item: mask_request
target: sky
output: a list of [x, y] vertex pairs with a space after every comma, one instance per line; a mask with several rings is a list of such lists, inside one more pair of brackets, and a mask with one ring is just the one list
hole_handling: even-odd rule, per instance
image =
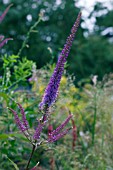
[[[108, 7], [108, 9], [113, 9], [113, 0], [78, 0], [75, 5], [79, 7], [83, 7], [85, 9], [82, 9], [82, 18], [86, 21], [84, 22], [80, 25], [84, 28], [88, 28], [90, 32], [92, 32], [94, 27], [95, 21], [95, 17], [93, 17], [89, 19], [88, 18], [88, 17], [91, 12], [92, 11], [93, 11], [94, 6], [96, 2], [100, 2], [104, 4], [104, 6]], [[61, 0], [57, 0], [57, 3], [60, 4], [61, 2]], [[102, 11], [105, 12], [107, 11]]]
[[[83, 22], [81, 26], [84, 28], [85, 28], [89, 27], [88, 28], [91, 33], [93, 30], [94, 25], [95, 21], [95, 17], [93, 17], [90, 19], [88, 19], [88, 17], [91, 11], [92, 11], [94, 6], [96, 2], [100, 2], [104, 4], [104, 6], [108, 7], [108, 9], [113, 9], [113, 0], [77, 0], [79, 1], [75, 4], [79, 7], [81, 7], [86, 8], [82, 10], [82, 16], [85, 21], [84, 24]], [[102, 12], [107, 12], [105, 11], [104, 11]]]
[[[83, 22], [81, 26], [84, 28], [88, 28], [90, 32], [92, 32], [94, 27], [95, 21], [95, 17], [93, 17], [89, 19], [88, 18], [88, 17], [91, 12], [92, 11], [93, 11], [94, 6], [96, 2], [100, 2], [104, 4], [104, 6], [108, 7], [108, 9], [113, 9], [113, 0], [80, 0], [76, 1], [75, 5], [79, 7], [85, 8], [81, 10], [82, 14], [82, 18], [86, 21], [84, 22]], [[61, 2], [61, 0], [57, 0], [57, 3], [60, 4]], [[106, 12], [105, 10], [104, 12], [103, 10], [103, 14], [104, 14], [105, 11], [105, 14]], [[98, 13], [101, 15], [102, 13]]]
[[86, 6], [86, 8], [92, 8], [96, 2], [100, 2], [105, 4], [109, 9], [111, 5], [110, 6], [111, 2], [113, 2], [112, 0], [78, 0], [78, 4], [81, 6]]

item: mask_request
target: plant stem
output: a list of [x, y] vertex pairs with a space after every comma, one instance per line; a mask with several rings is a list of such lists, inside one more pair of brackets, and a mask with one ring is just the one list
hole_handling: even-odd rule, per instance
[[27, 165], [25, 170], [29, 170], [28, 167], [29, 169], [29, 165], [30, 163], [35, 150], [35, 147], [37, 146], [33, 145], [32, 151]]
[[95, 128], [96, 124], [97, 110], [97, 100], [96, 102], [97, 98], [97, 94], [95, 94], [94, 99], [94, 118], [92, 130], [92, 145], [94, 145], [95, 139]]
[[104, 142], [104, 131], [105, 133], [104, 124], [104, 113], [102, 111], [102, 118], [101, 116], [102, 124], [102, 148], [103, 150]]
[[22, 46], [19, 51], [17, 55], [20, 56], [22, 51], [25, 47], [28, 40], [30, 36], [30, 34], [36, 26], [40, 23], [41, 19], [40, 15], [39, 18], [37, 22], [35, 22], [33, 26], [31, 26], [26, 36], [26, 38], [22, 44]]

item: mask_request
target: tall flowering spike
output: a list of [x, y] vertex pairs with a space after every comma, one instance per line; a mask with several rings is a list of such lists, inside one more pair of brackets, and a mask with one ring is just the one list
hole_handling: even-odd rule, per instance
[[29, 128], [29, 125], [27, 120], [26, 117], [24, 109], [18, 102], [17, 104], [21, 112], [22, 116], [23, 125], [27, 128]]
[[63, 49], [60, 55], [54, 71], [52, 76], [51, 77], [48, 85], [43, 96], [41, 103], [40, 102], [39, 107], [42, 111], [43, 110], [46, 108], [50, 107], [55, 101], [58, 95], [58, 91], [61, 79], [64, 69], [64, 65], [69, 54], [71, 46], [78, 28], [78, 27], [80, 23], [81, 13], [79, 13], [76, 21], [73, 26], [71, 30], [71, 33], [67, 39]]
[[10, 108], [7, 108], [13, 113], [15, 120], [15, 121], [19, 129], [23, 132], [27, 129], [26, 128], [23, 124], [19, 118], [19, 117], [16, 111]]
[[0, 24], [2, 22], [10, 8], [13, 4], [10, 4], [3, 13], [0, 17]]

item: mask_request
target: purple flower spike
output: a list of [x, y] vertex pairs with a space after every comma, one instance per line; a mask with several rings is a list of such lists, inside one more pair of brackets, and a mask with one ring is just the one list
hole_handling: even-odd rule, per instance
[[65, 136], [69, 131], [71, 128], [70, 128], [66, 129], [66, 130], [62, 132], [57, 135], [53, 136], [50, 136], [52, 137], [47, 140], [48, 142], [49, 143], [54, 142]]
[[44, 108], [48, 108], [55, 102], [58, 95], [58, 91], [61, 79], [64, 69], [64, 65], [69, 54], [71, 46], [75, 36], [75, 34], [77, 31], [78, 26], [79, 26], [81, 15], [81, 13], [79, 13], [76, 21], [73, 26], [71, 30], [71, 33], [67, 39], [66, 44], [65, 44], [63, 49], [60, 55], [55, 69], [52, 76], [51, 77], [48, 85], [43, 96], [41, 103], [39, 104], [39, 108], [42, 110], [44, 110]]
[[[49, 139], [46, 141], [51, 142], [53, 142], [61, 138], [65, 135], [67, 134], [70, 129], [71, 128], [65, 129], [67, 130], [62, 131], [67, 124], [69, 122], [73, 115], [70, 114], [64, 122], [57, 128], [55, 129], [57, 130], [53, 130], [49, 135]], [[61, 132], [60, 133], [60, 131], [61, 131]]]
[[[10, 40], [14, 40], [11, 38], [6, 38], [5, 40], [3, 35], [0, 35], [0, 48], [1, 48]], [[0, 17], [0, 24], [2, 22], [10, 8], [13, 4], [12, 4], [10, 5], [9, 5]], [[3, 39], [4, 39], [4, 40], [3, 41]]]
[[0, 48], [1, 48], [10, 40], [14, 40], [11, 38], [7, 38], [5, 39], [1, 42], [0, 43]]
[[17, 104], [21, 112], [22, 116], [23, 125], [28, 129], [29, 127], [28, 121], [27, 121], [24, 109], [18, 102]]
[[67, 118], [60, 126], [55, 129], [57, 130], [53, 130], [51, 134], [53, 137], [53, 135], [57, 135], [60, 131], [64, 129], [64, 128], [68, 123], [72, 117], [73, 115], [70, 114]]
[[0, 24], [2, 22], [10, 8], [13, 4], [12, 4], [10, 5], [9, 5], [0, 17]]
[[7, 108], [13, 113], [15, 120], [15, 121], [20, 130], [23, 132], [27, 129], [26, 128], [20, 120], [18, 115], [16, 111], [10, 108]]
[[43, 123], [39, 122], [38, 126], [35, 131], [33, 138], [35, 140], [36, 140], [40, 139], [40, 135], [44, 126], [46, 122]]

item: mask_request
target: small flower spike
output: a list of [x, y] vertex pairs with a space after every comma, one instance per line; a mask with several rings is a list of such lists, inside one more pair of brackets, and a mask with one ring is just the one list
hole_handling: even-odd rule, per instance
[[64, 129], [64, 128], [68, 123], [72, 117], [73, 115], [70, 114], [67, 118], [60, 126], [55, 129], [57, 130], [53, 130], [51, 133], [51, 135], [57, 135], [60, 131]]
[[55, 102], [58, 95], [58, 91], [61, 79], [64, 69], [64, 65], [69, 54], [72, 44], [73, 41], [79, 25], [81, 16], [81, 13], [79, 13], [76, 21], [73, 26], [71, 30], [71, 33], [67, 39], [66, 44], [65, 44], [63, 49], [60, 55], [54, 71], [52, 76], [51, 77], [48, 85], [45, 90], [41, 103], [39, 105], [40, 110], [45, 110], [43, 109], [48, 108]]
[[20, 130], [23, 132], [27, 130], [28, 130], [29, 126], [28, 121], [27, 121], [24, 109], [21, 105], [22, 104], [17, 103], [18, 106], [22, 115], [22, 122], [20, 119], [16, 111], [10, 108], [7, 108], [13, 113], [15, 120], [15, 121]]
[[47, 141], [50, 142], [54, 142], [59, 139], [63, 137], [64, 136], [69, 132], [70, 128], [66, 129], [67, 130], [62, 131], [64, 128], [68, 123], [72, 117], [72, 115], [69, 115], [67, 119], [57, 128], [55, 129], [57, 130], [53, 130], [49, 135], [49, 137]]
[[[14, 40], [11, 38], [6, 38], [5, 40], [3, 35], [0, 35], [0, 48], [1, 48], [10, 40]], [[12, 5], [13, 4], [9, 5], [0, 17], [0, 24], [2, 22], [6, 15]]]
[[40, 135], [44, 126], [45, 126], [46, 120], [45, 122], [41, 123], [43, 122], [39, 122], [38, 126], [35, 131], [33, 138], [35, 140], [39, 140], [40, 139]]
[[26, 131], [26, 128], [21, 121], [16, 111], [10, 108], [7, 108], [13, 113], [15, 120], [15, 121], [18, 127], [22, 132]]
[[28, 121], [27, 121], [24, 109], [18, 102], [17, 104], [21, 112], [22, 116], [22, 121], [24, 126], [28, 129], [29, 127]]
[[7, 38], [5, 39], [1, 42], [0, 43], [0, 48], [1, 48], [10, 40], [14, 40], [11, 38]]
[[0, 17], [0, 24], [2, 22], [10, 8], [13, 4], [10, 4], [3, 13]]
[[69, 128], [64, 131], [56, 135], [52, 136], [50, 136], [52, 137], [48, 139], [48, 143], [54, 142], [65, 136], [69, 131], [71, 128]]
[[33, 136], [34, 141], [35, 140], [39, 140], [40, 139], [40, 135], [44, 127], [48, 120], [48, 115], [47, 114], [43, 114], [42, 118], [38, 121], [38, 125]]

